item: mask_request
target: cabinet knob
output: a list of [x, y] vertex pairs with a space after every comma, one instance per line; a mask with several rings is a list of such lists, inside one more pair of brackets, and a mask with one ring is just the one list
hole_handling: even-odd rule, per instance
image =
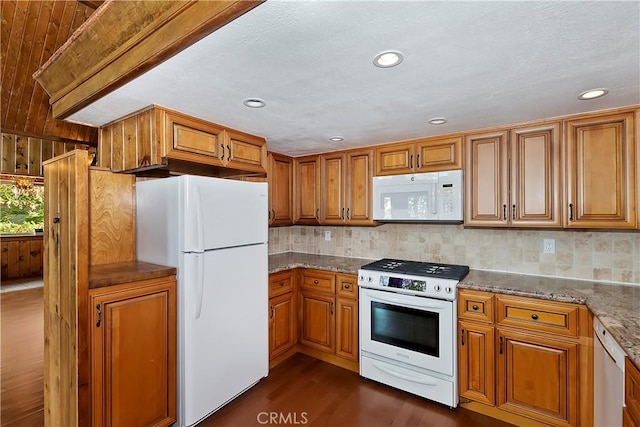
[[345, 284], [344, 287], [346, 289], [350, 289], [350, 285], [349, 284]]
[[280, 283], [281, 288], [283, 285], [284, 287], [284, 283], [282, 280]]
[[55, 224], [60, 222], [60, 217], [54, 217], [52, 220], [53, 223]]
[[313, 283], [317, 285], [318, 284], [318, 280], [314, 280]]
[[533, 320], [537, 320], [538, 319], [538, 315], [534, 313], [534, 314], [531, 315], [531, 317]]
[[473, 305], [472, 308], [474, 310], [478, 310], [478, 306], [477, 305]]

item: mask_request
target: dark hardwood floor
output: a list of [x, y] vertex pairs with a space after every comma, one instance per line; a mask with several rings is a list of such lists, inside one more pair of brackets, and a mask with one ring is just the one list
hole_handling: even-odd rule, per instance
[[1, 335], [0, 364], [0, 382], [1, 386], [0, 409], [0, 422], [2, 426], [39, 427], [44, 425], [43, 400], [43, 368], [44, 340], [43, 287], [31, 289], [0, 293], [0, 331]]
[[[357, 374], [298, 353], [270, 371], [270, 375], [248, 391], [202, 422], [201, 426], [227, 426], [231, 427], [289, 425], [323, 427], [429, 426], [446, 427], [500, 427], [508, 424], [462, 408], [451, 410], [446, 407], [362, 378]], [[3, 293], [0, 297], [1, 346], [0, 373], [2, 390], [0, 420], [2, 426], [34, 427], [43, 425], [43, 299], [42, 288]]]

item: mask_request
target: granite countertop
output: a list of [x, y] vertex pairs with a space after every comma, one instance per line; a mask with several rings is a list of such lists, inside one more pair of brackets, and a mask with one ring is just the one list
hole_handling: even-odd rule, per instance
[[[467, 277], [458, 285], [459, 289], [469, 289], [536, 298], [553, 301], [585, 304], [615, 339], [630, 359], [640, 370], [640, 286], [608, 284], [589, 281], [476, 270], [471, 270]], [[269, 256], [269, 273], [301, 267], [332, 271], [354, 275], [362, 265], [372, 262], [372, 259], [341, 257], [289, 252]]]
[[529, 297], [562, 302], [585, 304], [600, 321], [617, 342], [634, 364], [640, 368], [640, 286], [608, 284], [589, 281], [493, 272], [476, 270], [471, 270], [467, 277], [457, 287], [461, 289], [469, 289]]

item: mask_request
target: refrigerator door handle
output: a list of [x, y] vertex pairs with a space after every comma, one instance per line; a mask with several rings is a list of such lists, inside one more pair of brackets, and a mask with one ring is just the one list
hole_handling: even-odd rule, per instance
[[204, 244], [203, 217], [200, 188], [196, 185], [194, 188], [195, 218], [196, 224], [196, 252], [204, 252]]
[[204, 287], [204, 254], [195, 254], [196, 266], [196, 283], [194, 287], [195, 288], [196, 296], [195, 300], [196, 304], [195, 309], [195, 318], [199, 319], [201, 315], [202, 310]]

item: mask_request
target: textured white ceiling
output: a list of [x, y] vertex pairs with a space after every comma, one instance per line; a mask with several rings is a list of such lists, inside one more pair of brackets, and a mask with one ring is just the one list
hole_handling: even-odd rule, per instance
[[[581, 1], [526, 2], [338, 1], [286, 1], [270, 0], [121, 88], [70, 117], [74, 121], [99, 126], [154, 103], [266, 138], [269, 150], [296, 156], [519, 122], [640, 103], [640, 1], [619, 2]], [[372, 66], [374, 55], [388, 49], [400, 50], [406, 58], [398, 67], [385, 69]], [[578, 93], [594, 87], [607, 87], [611, 92], [603, 98], [579, 102]], [[267, 107], [251, 110], [241, 103], [250, 96], [265, 99]], [[429, 118], [446, 117], [449, 123], [439, 126], [428, 125]], [[335, 134], [346, 138], [340, 143], [327, 141]]]

